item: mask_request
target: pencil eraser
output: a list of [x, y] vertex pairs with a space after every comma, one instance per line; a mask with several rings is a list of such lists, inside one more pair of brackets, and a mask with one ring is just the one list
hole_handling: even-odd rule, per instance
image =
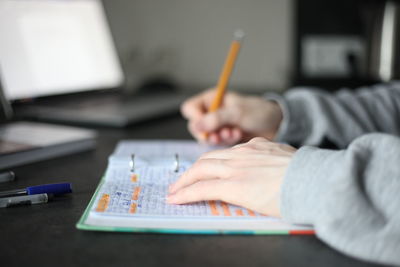
[[244, 38], [245, 34], [243, 30], [239, 29], [237, 29], [234, 33], [234, 39], [238, 41], [240, 41]]

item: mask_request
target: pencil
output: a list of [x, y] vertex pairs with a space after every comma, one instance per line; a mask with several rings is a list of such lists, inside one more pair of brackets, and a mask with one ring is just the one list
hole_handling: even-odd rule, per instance
[[[207, 112], [214, 112], [219, 109], [223, 101], [226, 89], [236, 61], [239, 52], [241, 47], [241, 42], [244, 37], [244, 32], [241, 30], [236, 30], [234, 34], [234, 39], [231, 44], [226, 60], [219, 78], [216, 88], [216, 93], [212, 102]], [[208, 133], [203, 133], [203, 138], [206, 139], [208, 138]]]

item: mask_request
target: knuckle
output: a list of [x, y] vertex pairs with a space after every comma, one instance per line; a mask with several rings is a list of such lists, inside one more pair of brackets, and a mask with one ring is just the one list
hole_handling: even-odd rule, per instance
[[210, 158], [212, 156], [212, 152], [206, 152], [204, 153], [200, 156], [198, 160], [202, 160], [208, 158]]
[[181, 107], [181, 111], [184, 113], [188, 113], [193, 105], [193, 100], [195, 99], [191, 98], [182, 103]]
[[236, 145], [235, 145], [231, 147], [231, 150], [236, 150], [244, 146], [246, 144], [241, 143]]
[[268, 140], [262, 137], [256, 137], [252, 138], [249, 142], [250, 143], [267, 142], [268, 142]]
[[238, 147], [232, 148], [235, 152], [242, 154], [245, 153], [250, 153], [254, 150], [253, 149], [251, 145], [243, 145]]
[[186, 100], [188, 101], [183, 102], [180, 107], [180, 109], [181, 113], [186, 115], [189, 104], [189, 100]]
[[205, 164], [205, 160], [207, 159], [198, 159], [192, 166], [190, 169], [192, 172], [203, 168]]
[[256, 142], [253, 141], [253, 139], [249, 141], [243, 145], [242, 150], [242, 151], [249, 152], [255, 152], [253, 151], [257, 149]]
[[198, 160], [198, 161], [200, 160], [204, 160], [202, 161], [212, 158], [214, 158], [216, 153], [222, 152], [224, 150], [214, 150], [212, 151], [206, 152], [201, 155]]

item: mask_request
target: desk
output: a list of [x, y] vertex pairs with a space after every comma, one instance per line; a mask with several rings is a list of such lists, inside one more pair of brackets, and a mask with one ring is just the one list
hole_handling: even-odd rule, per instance
[[312, 236], [265, 236], [179, 235], [137, 234], [80, 231], [74, 227], [86, 207], [107, 165], [107, 160], [119, 139], [189, 139], [190, 135], [186, 130], [185, 121], [176, 115], [155, 121], [143, 123], [124, 129], [99, 129], [98, 145], [96, 150], [72, 155], [20, 167], [14, 169], [19, 180], [10, 184], [0, 184], [0, 190], [24, 187], [32, 185], [64, 181], [72, 182], [74, 189], [73, 194], [46, 204], [5, 209], [0, 209], [0, 266], [6, 266], [126, 266], [208, 266], [342, 266], [377, 266], [349, 258], [330, 248]]

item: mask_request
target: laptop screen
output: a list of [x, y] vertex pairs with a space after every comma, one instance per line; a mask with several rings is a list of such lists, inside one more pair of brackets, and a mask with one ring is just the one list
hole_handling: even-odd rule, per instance
[[2, 72], [2, 81], [6, 97], [10, 100], [15, 100], [45, 96], [117, 87], [122, 84], [124, 77], [112, 38], [101, 1], [95, 0], [1, 0], [0, 5], [0, 68]]

